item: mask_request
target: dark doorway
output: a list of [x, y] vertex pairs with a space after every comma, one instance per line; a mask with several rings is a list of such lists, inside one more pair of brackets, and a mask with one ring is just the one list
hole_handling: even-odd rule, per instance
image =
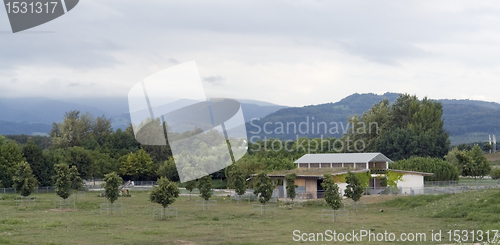
[[323, 198], [324, 196], [324, 190], [322, 186], [320, 185], [323, 183], [323, 179], [318, 179], [317, 182], [317, 198]]

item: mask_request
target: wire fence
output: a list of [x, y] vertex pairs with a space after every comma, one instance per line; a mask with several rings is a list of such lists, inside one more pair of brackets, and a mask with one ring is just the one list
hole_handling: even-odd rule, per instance
[[[47, 187], [36, 187], [34, 193], [38, 194], [39, 193], [55, 193], [55, 187], [51, 186]], [[14, 188], [0, 188], [0, 193], [7, 194], [15, 194], [16, 192]]]
[[[463, 180], [457, 181], [428, 181], [424, 182], [424, 187], [419, 188], [407, 187], [389, 187], [365, 188], [364, 195], [406, 195], [435, 194], [448, 194], [461, 193], [466, 191], [496, 188], [500, 188], [500, 180], [484, 179], [471, 179]], [[320, 190], [312, 192], [300, 187], [296, 189], [297, 196], [304, 200], [315, 199], [319, 199], [324, 197], [324, 190]], [[134, 181], [133, 185], [130, 185], [126, 188], [133, 190], [150, 190], [154, 185], [158, 185], [156, 181]], [[93, 181], [87, 181], [85, 188], [86, 191], [93, 191], [102, 190], [101, 180], [95, 180], [95, 186]], [[215, 196], [235, 196], [234, 190], [226, 189], [213, 189], [211, 193]], [[55, 186], [48, 186], [46, 187], [36, 187], [34, 193], [55, 193]], [[282, 187], [278, 186], [278, 188], [273, 195], [273, 197], [280, 198], [284, 198], [284, 191]], [[0, 193], [5, 194], [14, 194], [16, 193], [14, 188], [0, 188]], [[195, 188], [191, 193], [184, 188], [180, 188], [182, 194], [198, 195], [199, 191]], [[253, 190], [249, 189], [248, 188], [247, 193], [252, 193]]]
[[[419, 188], [411, 187], [367, 187], [364, 191], [364, 195], [426, 195], [449, 194], [461, 193], [474, 190], [480, 190], [496, 188], [500, 188], [500, 183], [496, 180], [482, 180], [484, 181], [473, 182], [444, 181], [434, 182], [426, 182], [424, 186]], [[295, 202], [303, 202], [311, 200], [320, 199], [324, 198], [324, 190], [310, 191], [306, 191], [303, 189], [296, 189], [296, 196], [294, 199]], [[276, 195], [281, 199], [285, 198], [283, 191], [279, 188], [274, 195]], [[344, 193], [340, 193], [341, 197]], [[291, 198], [287, 198], [284, 200], [288, 200]]]
[[424, 182], [424, 186], [427, 187], [436, 187], [461, 186], [493, 186], [500, 185], [500, 180], [498, 179], [483, 179], [465, 178], [467, 179], [462, 179], [459, 181], [428, 181]]
[[[139, 190], [146, 190], [150, 189], [155, 185], [157, 185], [157, 181], [131, 181], [131, 182], [126, 188], [130, 189]], [[85, 186], [86, 190], [90, 191], [99, 190], [103, 189], [102, 184], [104, 184], [104, 181], [100, 179], [93, 179], [95, 180], [86, 181]], [[124, 181], [122, 185], [128, 182]]]

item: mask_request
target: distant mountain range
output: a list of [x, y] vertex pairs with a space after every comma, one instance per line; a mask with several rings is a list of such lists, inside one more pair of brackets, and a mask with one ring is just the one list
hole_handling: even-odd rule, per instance
[[[338, 102], [300, 107], [286, 107], [262, 101], [250, 100], [240, 100], [249, 136], [272, 137], [277, 137], [283, 139], [296, 139], [296, 134], [293, 133], [293, 123], [298, 127], [300, 123], [316, 124], [320, 122], [337, 122], [339, 134], [323, 134], [324, 137], [339, 137], [342, 133], [342, 127], [346, 125], [348, 116], [360, 115], [374, 104], [385, 98], [392, 102], [400, 95], [396, 93], [387, 93], [380, 95], [371, 93], [363, 94], [356, 93], [348, 96]], [[113, 129], [124, 129], [130, 122], [130, 118], [127, 98], [80, 98], [60, 100], [54, 100], [46, 98], [2, 98], [0, 102], [0, 134], [44, 134], [50, 131], [52, 122], [61, 122], [65, 112], [72, 110], [78, 110], [82, 112], [89, 112], [95, 116], [104, 115], [112, 120]], [[489, 102], [473, 100], [447, 100], [436, 100], [443, 104], [445, 128], [449, 133], [452, 144], [487, 141], [489, 134], [496, 134], [500, 136], [500, 104], [493, 102]], [[320, 125], [321, 134], [310, 132], [298, 135], [308, 137], [319, 137], [324, 131], [324, 125]], [[168, 105], [180, 107], [191, 101], [179, 100]], [[275, 133], [276, 128], [280, 126], [278, 122], [284, 123], [283, 127], [284, 133]], [[290, 123], [289, 132], [286, 134], [286, 123]], [[263, 130], [266, 123], [266, 131], [274, 131], [268, 134]], [[254, 118], [261, 118], [250, 122]], [[332, 129], [328, 125], [326, 129]]]
[[[95, 116], [99, 116], [103, 115], [112, 120], [112, 126], [115, 130], [119, 128], [124, 129], [130, 124], [130, 116], [127, 98], [81, 98], [61, 100], [54, 100], [46, 98], [0, 98], [0, 134], [25, 134], [30, 135], [34, 134], [41, 135], [46, 134], [50, 131], [52, 122], [62, 122], [65, 113], [71, 110], [78, 110], [83, 113], [88, 112]], [[286, 107], [262, 101], [252, 100], [240, 100], [246, 122], [253, 118], [261, 118], [271, 113]], [[178, 100], [168, 104], [169, 107], [175, 107], [179, 108], [193, 102], [188, 100]]]
[[[355, 93], [335, 103], [330, 103], [300, 107], [295, 107], [285, 108], [270, 114], [259, 120], [255, 120], [246, 124], [249, 139], [253, 136], [255, 140], [267, 138], [294, 139], [301, 137], [340, 137], [347, 127], [347, 118], [353, 115], [361, 115], [375, 104], [385, 98], [392, 102], [398, 98], [399, 94], [395, 93], [386, 93], [382, 95], [372, 94], [374, 93], [360, 94]], [[461, 143], [480, 142], [488, 141], [488, 134], [496, 134], [500, 136], [500, 104], [492, 102], [479, 101], [473, 100], [435, 100], [443, 103], [443, 116], [445, 129], [450, 133], [450, 140], [453, 146]], [[325, 135], [325, 124], [318, 123], [326, 122], [327, 133]], [[336, 132], [335, 125], [339, 128]], [[318, 134], [318, 125], [320, 129]]]

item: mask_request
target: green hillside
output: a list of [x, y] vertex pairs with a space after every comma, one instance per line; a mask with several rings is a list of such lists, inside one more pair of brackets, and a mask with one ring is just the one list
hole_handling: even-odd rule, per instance
[[36, 123], [22, 122], [18, 122], [0, 121], [0, 130], [1, 134], [10, 135], [17, 135], [26, 134], [28, 131], [30, 135], [33, 134], [42, 135], [48, 133], [51, 129], [53, 127], [49, 124], [45, 123]]
[[[353, 115], [360, 115], [367, 110], [380, 101], [385, 98], [392, 102], [400, 95], [396, 93], [386, 93], [382, 95], [369, 93], [367, 94], [353, 94], [335, 103], [331, 103], [281, 109], [267, 116], [260, 120], [255, 120], [251, 123], [247, 123], [248, 137], [258, 136], [262, 139], [266, 138], [296, 139], [297, 135], [300, 137], [339, 137], [343, 134], [343, 130], [342, 126], [347, 127], [347, 118]], [[489, 134], [497, 134], [500, 136], [500, 104], [491, 102], [468, 100], [436, 100], [443, 104], [443, 114], [444, 126], [446, 130], [450, 135], [451, 144], [454, 145], [462, 143], [479, 142], [487, 141]], [[338, 133], [331, 134], [328, 129], [326, 135], [322, 125], [318, 133], [318, 122], [324, 122], [328, 124], [335, 123], [338, 125]], [[284, 124], [285, 132], [280, 132], [280, 122]], [[302, 123], [302, 133], [298, 129], [299, 123]], [[293, 131], [293, 123], [297, 125], [297, 130]], [[309, 124], [309, 132], [306, 132], [306, 124]], [[266, 129], [268, 133], [264, 132], [264, 124], [266, 124]], [[286, 126], [289, 122], [288, 133], [286, 131]], [[312, 130], [312, 124], [314, 124], [314, 133]]]
[[[374, 104], [385, 98], [392, 102], [400, 95], [393, 93], [386, 93], [383, 95], [377, 95], [372, 93], [366, 94], [359, 94], [355, 93], [335, 103], [331, 103], [316, 105], [312, 105], [301, 107], [292, 107], [279, 110], [267, 116], [260, 120], [254, 120], [250, 123], [247, 123], [247, 130], [249, 133], [248, 137], [250, 138], [257, 135], [261, 137], [287, 139], [296, 139], [296, 133], [293, 133], [292, 123], [295, 123], [297, 127], [295, 131], [299, 133], [299, 137], [321, 137], [322, 134], [325, 137], [337, 137], [341, 136], [342, 132], [335, 134], [324, 134], [324, 125], [320, 130], [319, 134], [317, 128], [312, 132], [311, 124], [317, 124], [324, 121], [328, 124], [335, 122], [339, 124], [339, 131], [342, 131], [341, 123], [346, 126], [347, 118], [355, 114], [360, 115]], [[280, 125], [275, 123], [283, 123], [285, 127], [290, 122], [288, 133], [283, 134], [274, 132]], [[303, 126], [308, 122], [310, 131], [304, 134], [300, 133], [298, 127], [301, 122]], [[267, 131], [273, 131], [273, 133], [268, 133], [264, 132], [264, 124], [268, 122], [273, 123], [265, 125]], [[260, 127], [261, 133], [251, 133], [259, 131]], [[301, 128], [305, 132], [305, 126]]]
[[436, 218], [448, 219], [452, 222], [458, 223], [471, 221], [472, 222], [478, 222], [478, 229], [488, 230], [494, 228], [498, 229], [498, 224], [500, 221], [500, 206], [497, 204], [500, 203], [500, 190], [496, 189], [470, 191], [458, 194], [438, 195], [424, 195], [404, 197], [391, 200], [384, 203], [385, 206], [394, 207], [410, 211], [418, 216]]

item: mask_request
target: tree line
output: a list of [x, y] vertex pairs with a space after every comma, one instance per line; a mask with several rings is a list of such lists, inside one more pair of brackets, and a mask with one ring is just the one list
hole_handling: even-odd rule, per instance
[[[253, 174], [265, 171], [289, 170], [295, 167], [293, 162], [307, 153], [324, 153], [349, 152], [346, 147], [339, 151], [339, 145], [344, 144], [354, 150], [353, 140], [362, 140], [367, 145], [362, 152], [380, 152], [394, 160], [402, 162], [391, 165], [395, 168], [435, 173], [434, 180], [449, 180], [456, 179], [457, 175], [478, 176], [489, 173], [487, 161], [481, 158], [481, 149], [452, 150], [448, 153], [449, 144], [447, 132], [443, 130], [442, 105], [426, 98], [420, 100], [415, 96], [402, 94], [392, 104], [386, 100], [382, 100], [360, 116], [349, 117], [349, 121], [356, 125], [360, 122], [376, 127], [370, 122], [376, 122], [377, 128], [362, 132], [360, 128], [354, 128], [340, 138], [300, 138], [296, 140], [283, 141], [276, 139], [259, 140], [255, 142], [250, 142], [247, 154], [235, 164], [211, 174], [216, 179], [227, 179], [231, 186], [231, 172], [237, 168], [247, 179]], [[55, 164], [66, 164], [70, 168], [75, 167], [82, 179], [104, 178], [107, 173], [115, 172], [125, 180], [155, 180], [160, 177], [166, 177], [172, 181], [178, 181], [179, 177], [169, 144], [162, 146], [142, 145], [136, 141], [131, 125], [124, 130], [119, 129], [115, 131], [111, 128], [111, 120], [102, 116], [98, 117], [77, 111], [68, 111], [62, 122], [54, 123], [49, 138], [21, 136], [0, 136], [0, 180], [3, 187], [12, 187], [17, 164], [25, 161], [30, 166], [39, 186], [54, 186]], [[164, 131], [171, 135], [168, 125], [163, 124]], [[351, 139], [350, 143], [346, 140], [347, 136]]]

